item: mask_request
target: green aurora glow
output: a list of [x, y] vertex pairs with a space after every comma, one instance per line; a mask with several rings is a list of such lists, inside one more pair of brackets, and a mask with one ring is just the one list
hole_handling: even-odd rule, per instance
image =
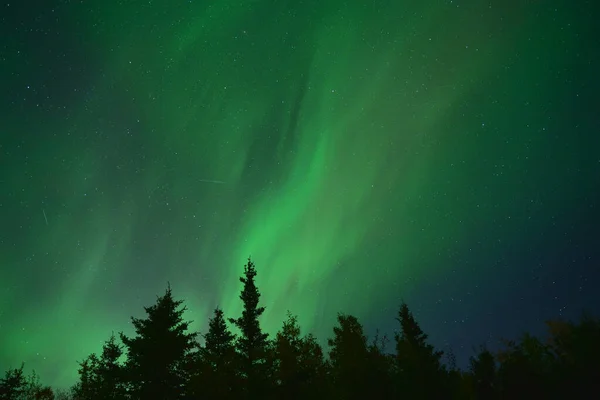
[[[258, 265], [258, 282], [267, 308], [262, 324], [270, 333], [279, 328], [287, 310], [297, 313], [302, 327], [322, 338], [329, 336], [335, 313], [346, 310], [362, 318], [392, 318], [400, 297], [411, 299], [433, 280], [459, 288], [477, 281], [483, 288], [493, 280], [486, 265], [470, 265], [456, 275], [452, 256], [473, 248], [491, 258], [521, 244], [527, 234], [545, 230], [552, 222], [545, 215], [560, 215], [580, 193], [573, 170], [559, 167], [580, 162], [575, 149], [592, 144], [556, 138], [558, 126], [548, 99], [558, 99], [569, 87], [555, 75], [571, 61], [578, 37], [565, 5], [559, 12], [535, 2], [457, 2], [319, 1], [100, 1], [59, 7], [66, 34], [77, 35], [84, 79], [71, 81], [66, 110], [24, 124], [8, 115], [9, 130], [34, 129], [40, 133], [23, 139], [23, 150], [12, 150], [1, 178], [11, 190], [2, 212], [21, 239], [0, 245], [1, 281], [2, 343], [9, 343], [0, 353], [11, 364], [24, 361], [51, 384], [65, 385], [74, 381], [77, 361], [98, 348], [114, 329], [130, 332], [128, 316], [140, 314], [170, 280], [176, 296], [186, 299], [196, 329], [203, 329], [214, 306], [221, 305], [229, 317], [241, 312], [238, 277], [249, 254]], [[495, 277], [495, 286], [513, 277], [506, 272]], [[28, 211], [9, 211], [5, 205], [19, 204]], [[10, 307], [24, 301], [17, 314]], [[26, 148], [29, 163], [22, 167]]]

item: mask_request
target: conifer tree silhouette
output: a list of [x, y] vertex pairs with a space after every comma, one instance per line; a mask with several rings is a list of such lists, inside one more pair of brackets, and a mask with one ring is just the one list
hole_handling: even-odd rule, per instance
[[73, 386], [72, 390], [75, 397], [79, 400], [94, 400], [100, 398], [99, 389], [99, 378], [98, 373], [100, 361], [95, 353], [91, 353], [86, 359], [79, 363], [79, 367], [78, 371], [79, 377], [79, 381]]
[[119, 360], [123, 354], [123, 347], [117, 343], [117, 339], [113, 333], [108, 340], [104, 344], [100, 361], [98, 374], [101, 379], [100, 393], [103, 399], [110, 400], [121, 400], [126, 398], [126, 389], [124, 379], [124, 369]]
[[170, 286], [152, 307], [145, 307], [147, 319], [131, 318], [137, 335], [131, 339], [120, 333], [124, 348], [113, 335], [104, 344], [100, 355], [92, 353], [79, 364], [79, 380], [70, 392], [57, 390], [41, 384], [36, 372], [25, 377], [24, 366], [7, 370], [0, 380], [0, 400], [108, 400], [281, 399], [339, 400], [388, 399], [514, 400], [527, 399], [586, 399], [600, 392], [600, 320], [585, 316], [580, 322], [548, 321], [550, 340], [546, 342], [527, 334], [515, 341], [507, 341], [503, 349], [493, 354], [484, 348], [470, 359], [470, 371], [460, 371], [452, 354], [447, 352], [449, 365], [441, 365], [441, 353], [427, 342], [428, 336], [423, 332], [406, 304], [401, 305], [398, 316], [401, 331], [395, 335], [395, 354], [388, 354], [385, 340], [377, 335], [369, 342], [358, 319], [350, 315], [338, 314], [333, 337], [329, 339], [329, 359], [324, 359], [322, 348], [311, 334], [303, 336], [297, 317], [289, 313], [273, 342], [260, 328], [259, 318], [264, 312], [255, 282], [256, 269], [249, 258], [240, 281], [244, 284], [240, 297], [244, 305], [242, 316], [228, 320], [242, 331], [238, 338], [229, 330], [222, 309], [215, 309], [202, 347], [195, 339], [196, 334], [188, 332], [188, 322], [183, 321], [184, 303], [173, 299]]
[[244, 275], [239, 279], [243, 286], [240, 297], [243, 303], [242, 315], [236, 319], [230, 317], [229, 322], [238, 327], [241, 332], [235, 343], [240, 358], [241, 376], [244, 380], [244, 395], [248, 398], [264, 398], [270, 382], [270, 367], [267, 363], [269, 358], [269, 349], [268, 334], [261, 331], [259, 318], [265, 311], [264, 307], [259, 306], [260, 294], [255, 282], [256, 272], [254, 264], [249, 257], [247, 263], [244, 267]]
[[283, 324], [282, 330], [276, 334], [275, 343], [275, 353], [277, 362], [276, 379], [278, 390], [278, 397], [292, 399], [301, 398], [302, 396], [299, 389], [300, 385], [300, 357], [301, 345], [300, 328], [297, 323], [297, 317], [292, 315], [288, 312], [287, 320]]
[[123, 367], [120, 363], [120, 359], [123, 354], [122, 346], [117, 343], [115, 335], [113, 333], [108, 340], [104, 343], [100, 357], [93, 353], [80, 363], [79, 373], [80, 379], [73, 388], [74, 394], [81, 400], [94, 400], [98, 399], [115, 400], [120, 400], [125, 399], [127, 394], [124, 380]]
[[54, 400], [54, 391], [48, 386], [41, 385], [39, 377], [34, 370], [29, 376], [25, 376], [24, 371], [24, 363], [21, 367], [7, 370], [4, 377], [0, 379], [0, 400]]
[[277, 366], [275, 374], [277, 398], [295, 399], [318, 398], [324, 396], [324, 363], [322, 349], [313, 335], [301, 336], [301, 330], [296, 317], [288, 311], [287, 318], [284, 322], [281, 330], [277, 333], [274, 344], [275, 359]]
[[19, 368], [9, 369], [5, 372], [5, 376], [0, 380], [0, 400], [11, 400], [18, 399], [25, 393], [27, 384], [26, 376], [24, 374], [24, 363]]
[[237, 354], [235, 350], [235, 335], [231, 333], [227, 326], [223, 311], [219, 308], [215, 308], [213, 316], [209, 321], [209, 327], [208, 332], [204, 335], [205, 345], [199, 348], [197, 364], [198, 363], [197, 373], [194, 377], [193, 382], [193, 392], [194, 398], [207, 398], [218, 400], [235, 399], [240, 385], [239, 379], [237, 373]]
[[386, 336], [380, 336], [378, 331], [368, 347], [368, 378], [370, 390], [374, 397], [379, 398], [392, 398], [393, 394], [393, 379], [392, 372], [393, 358], [386, 351], [386, 346], [388, 340]]
[[193, 351], [196, 347], [195, 337], [197, 333], [188, 333], [189, 322], [184, 321], [182, 316], [187, 307], [182, 307], [183, 301], [173, 299], [172, 292], [169, 285], [164, 295], [158, 298], [154, 305], [144, 308], [147, 315], [146, 319], [131, 318], [137, 335], [131, 339], [121, 332], [121, 339], [127, 350], [127, 361], [125, 365], [125, 370], [128, 381], [130, 397], [135, 400], [157, 399], [172, 400], [185, 398], [190, 371], [189, 366]]
[[498, 398], [498, 385], [496, 361], [493, 354], [486, 348], [482, 347], [476, 356], [470, 357], [470, 372], [473, 378], [473, 387], [476, 399], [486, 399], [493, 400]]
[[397, 398], [407, 397], [411, 398], [432, 399], [443, 397], [444, 373], [440, 360], [443, 352], [435, 350], [433, 346], [427, 343], [428, 336], [423, 332], [406, 304], [402, 302], [397, 319], [401, 327], [401, 332], [395, 334], [396, 348]]
[[301, 343], [300, 360], [302, 376], [304, 377], [304, 386], [306, 398], [317, 399], [325, 399], [329, 391], [329, 386], [327, 381], [328, 375], [328, 366], [324, 356], [323, 350], [321, 346], [314, 335], [309, 333], [303, 338]]
[[369, 351], [368, 349], [367, 338], [363, 332], [363, 328], [357, 318], [350, 315], [338, 314], [337, 320], [339, 325], [333, 328], [334, 334], [333, 338], [328, 339], [328, 343], [330, 347], [329, 356], [331, 364], [331, 373], [334, 396], [341, 399], [363, 399], [371, 397], [370, 384], [368, 377]]

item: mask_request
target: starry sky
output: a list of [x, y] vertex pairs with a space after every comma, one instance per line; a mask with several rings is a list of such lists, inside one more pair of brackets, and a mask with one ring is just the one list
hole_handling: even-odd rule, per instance
[[113, 331], [132, 332], [129, 316], [140, 316], [170, 282], [176, 297], [186, 299], [194, 329], [203, 330], [215, 305], [234, 317], [241, 311], [238, 277], [248, 256], [256, 262], [265, 307], [262, 325], [271, 334], [279, 328], [288, 309], [298, 315], [302, 327], [326, 341], [339, 311], [358, 315], [368, 333], [394, 331], [398, 304], [405, 299], [436, 346], [453, 349], [463, 365], [475, 346], [542, 330], [545, 318], [579, 316], [583, 309], [599, 313], [600, 208], [600, 116], [599, 107], [600, 33], [592, 1], [454, 0], [395, 1], [183, 0], [2, 1], [0, 9], [0, 369], [24, 363], [39, 372], [44, 383], [65, 387], [75, 381], [78, 360], [97, 350]]

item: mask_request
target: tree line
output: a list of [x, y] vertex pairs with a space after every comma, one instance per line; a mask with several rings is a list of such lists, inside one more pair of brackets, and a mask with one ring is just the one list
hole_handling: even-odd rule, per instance
[[[53, 390], [40, 384], [37, 375], [25, 376], [23, 368], [9, 369], [0, 381], [0, 399], [91, 400], [268, 399], [312, 400], [417, 399], [582, 399], [600, 396], [600, 319], [585, 316], [577, 323], [558, 320], [548, 322], [548, 339], [543, 340], [527, 334], [517, 341], [507, 341], [502, 351], [494, 352], [482, 347], [472, 356], [467, 370], [458, 369], [453, 356], [433, 347], [406, 304], [401, 304], [397, 313], [398, 331], [391, 340], [384, 336], [367, 337], [359, 320], [351, 315], [339, 314], [326, 352], [311, 333], [303, 333], [295, 316], [290, 313], [273, 339], [261, 329], [259, 318], [266, 309], [260, 305], [260, 293], [255, 283], [256, 271], [254, 264], [249, 258], [240, 280], [243, 286], [240, 296], [244, 308], [238, 318], [226, 318], [221, 308], [215, 309], [201, 344], [198, 333], [189, 331], [189, 322], [182, 319], [186, 308], [181, 300], [175, 300], [169, 285], [153, 306], [145, 307], [146, 318], [131, 318], [136, 335], [129, 337], [122, 333], [110, 336], [99, 354], [93, 353], [79, 363], [79, 379], [70, 390]], [[228, 323], [238, 328], [239, 334], [231, 333]]]

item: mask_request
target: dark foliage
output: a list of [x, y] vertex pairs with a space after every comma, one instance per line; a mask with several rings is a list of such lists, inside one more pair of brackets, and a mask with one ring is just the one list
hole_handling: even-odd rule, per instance
[[260, 294], [255, 282], [256, 270], [250, 258], [244, 268], [244, 275], [240, 278], [243, 288], [240, 295], [243, 305], [242, 315], [237, 318], [229, 318], [230, 322], [239, 328], [241, 334], [236, 341], [236, 347], [240, 361], [240, 375], [242, 379], [243, 397], [250, 398], [264, 398], [269, 391], [271, 367], [268, 362], [270, 357], [270, 344], [268, 340], [268, 335], [261, 330], [259, 318], [265, 311], [264, 307], [259, 306]]
[[96, 354], [92, 354], [79, 364], [80, 365], [79, 372], [80, 380], [73, 388], [73, 392], [77, 399], [82, 400], [94, 399], [121, 400], [127, 398], [125, 372], [119, 360], [123, 354], [123, 348], [116, 342], [116, 338], [113, 334], [103, 346], [102, 353], [99, 358]]
[[436, 399], [443, 398], [446, 380], [446, 373], [440, 361], [443, 353], [435, 350], [433, 346], [427, 343], [427, 335], [423, 332], [405, 303], [401, 303], [397, 320], [400, 324], [401, 330], [395, 335], [396, 349], [396, 389], [397, 397], [403, 397], [429, 399]]
[[331, 364], [331, 375], [333, 387], [334, 398], [343, 399], [363, 399], [369, 397], [372, 388], [369, 379], [369, 351], [367, 339], [363, 332], [363, 328], [356, 317], [350, 315], [338, 314], [338, 326], [333, 328], [334, 336], [328, 340], [328, 345], [330, 346], [329, 357]]
[[487, 348], [482, 347], [479, 353], [475, 356], [470, 358], [470, 370], [472, 378], [472, 383], [475, 396], [476, 399], [497, 399], [499, 394], [498, 378], [496, 361], [494, 356]]
[[0, 381], [0, 399], [5, 400], [19, 399], [25, 392], [27, 382], [23, 371], [24, 365], [19, 368], [7, 370], [4, 377]]
[[131, 318], [137, 336], [130, 338], [121, 333], [122, 346], [114, 335], [105, 343], [99, 356], [93, 353], [79, 364], [79, 381], [68, 391], [54, 391], [41, 385], [36, 373], [26, 376], [23, 367], [8, 370], [0, 381], [0, 400], [73, 400], [278, 399], [331, 399], [340, 400], [369, 399], [453, 399], [460, 400], [551, 399], [587, 399], [600, 393], [600, 320], [585, 315], [579, 323], [563, 321], [548, 321], [548, 341], [526, 334], [517, 341], [507, 341], [501, 351], [494, 353], [482, 346], [471, 359], [469, 371], [458, 370], [452, 352], [447, 352], [444, 365], [441, 352], [433, 347], [406, 304], [401, 304], [397, 318], [400, 325], [391, 350], [387, 349], [388, 339], [377, 335], [369, 341], [357, 317], [340, 313], [330, 339], [327, 357], [314, 336], [302, 333], [297, 317], [290, 313], [272, 342], [261, 328], [259, 318], [266, 309], [260, 305], [260, 293], [255, 283], [256, 269], [250, 258], [241, 277], [243, 310], [240, 317], [228, 321], [241, 331], [238, 337], [230, 331], [223, 311], [218, 307], [209, 321], [202, 345], [196, 341], [197, 333], [188, 332], [189, 323], [183, 320], [183, 302], [173, 300], [170, 286], [153, 306], [145, 308], [147, 319]]
[[170, 285], [163, 296], [158, 298], [156, 304], [150, 307], [146, 307], [147, 319], [131, 318], [137, 335], [132, 339], [121, 333], [121, 339], [127, 350], [127, 360], [125, 364], [124, 371], [127, 380], [130, 398], [134, 400], [159, 399], [168, 400], [183, 399], [186, 395], [186, 390], [190, 374], [188, 366], [192, 357], [193, 350], [196, 346], [195, 338], [196, 334], [187, 332], [189, 323], [184, 321], [182, 316], [186, 308], [181, 306], [183, 302], [173, 300]]
[[283, 324], [281, 331], [277, 333], [274, 345], [275, 374], [274, 378], [276, 398], [294, 399], [319, 398], [324, 398], [326, 394], [324, 383], [325, 369], [325, 363], [322, 350], [313, 335], [301, 336], [301, 330], [298, 324], [297, 317], [288, 312], [288, 318]]
[[49, 387], [41, 385], [37, 375], [34, 371], [28, 378], [24, 373], [24, 365], [22, 364], [20, 368], [6, 370], [4, 378], [0, 379], [0, 400], [54, 400], [55, 398], [53, 390]]
[[200, 347], [196, 355], [194, 371], [191, 382], [191, 395], [195, 398], [208, 398], [217, 400], [236, 399], [241, 383], [237, 367], [239, 359], [235, 349], [235, 337], [227, 327], [223, 311], [217, 308], [209, 322], [209, 331], [204, 335], [205, 345]]

